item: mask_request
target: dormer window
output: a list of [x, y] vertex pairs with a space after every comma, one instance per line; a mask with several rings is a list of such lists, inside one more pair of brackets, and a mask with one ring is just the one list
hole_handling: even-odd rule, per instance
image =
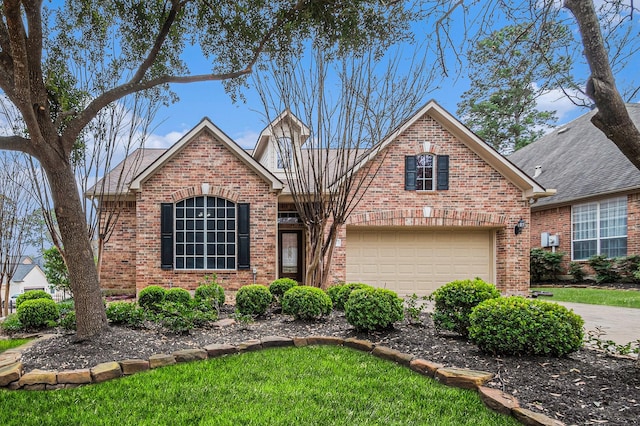
[[291, 138], [286, 137], [278, 138], [278, 147], [276, 147], [276, 166], [278, 170], [284, 170], [292, 167], [292, 142]]

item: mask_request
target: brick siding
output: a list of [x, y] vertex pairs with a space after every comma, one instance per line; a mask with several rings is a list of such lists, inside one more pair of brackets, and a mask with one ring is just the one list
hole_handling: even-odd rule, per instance
[[[136, 228], [118, 239], [130, 241], [135, 235], [135, 252], [125, 255], [135, 261], [135, 280], [122, 278], [117, 284], [112, 277], [105, 274], [101, 283], [103, 288], [112, 288], [118, 285], [128, 288], [132, 286], [138, 291], [149, 285], [159, 285], [165, 287], [180, 287], [190, 290], [195, 289], [206, 275], [216, 273], [220, 284], [228, 290], [237, 290], [240, 286], [253, 283], [253, 268], [257, 269], [257, 282], [265, 284], [275, 279], [276, 272], [277, 222], [277, 195], [271, 191], [270, 185], [230, 151], [207, 130], [197, 135], [179, 152], [146, 181], [142, 183], [141, 191], [136, 194]], [[251, 270], [203, 271], [161, 270], [160, 265], [160, 203], [170, 203], [200, 195], [209, 195], [227, 198], [236, 203], [250, 203], [250, 242]], [[103, 265], [103, 271], [119, 267], [112, 256]], [[208, 194], [202, 194], [202, 183], [210, 184]]]
[[[556, 250], [565, 253], [562, 264], [563, 272], [565, 274], [571, 261], [572, 243], [571, 216], [571, 206], [563, 206], [559, 207], [551, 207], [546, 209], [533, 211], [531, 215], [531, 248], [541, 248], [541, 233], [546, 232], [559, 235], [560, 243]], [[640, 193], [627, 194], [627, 255], [640, 255]], [[605, 200], [616, 196], [610, 195], [600, 199], [590, 200], [593, 201]], [[587, 266], [587, 260], [578, 262]], [[590, 273], [594, 272], [587, 267], [586, 271]], [[546, 250], [551, 250], [551, 248], [546, 248]]]
[[[526, 294], [529, 288], [529, 227], [525, 228], [522, 234], [515, 236], [513, 228], [521, 218], [530, 224], [530, 210], [528, 201], [524, 200], [522, 192], [455, 137], [429, 115], [425, 115], [404, 132], [372, 161], [372, 171], [378, 171], [375, 179], [346, 224], [349, 229], [363, 226], [418, 227], [425, 229], [436, 229], [445, 227], [449, 229], [482, 228], [496, 230], [496, 285], [504, 294]], [[404, 190], [404, 164], [406, 155], [417, 155], [422, 153], [422, 143], [426, 141], [431, 142], [434, 155], [450, 155], [449, 190], [419, 192]], [[346, 252], [348, 245], [344, 226], [340, 234], [342, 245], [335, 250], [332, 272], [334, 281], [346, 277]], [[423, 217], [424, 206], [432, 207], [432, 214], [430, 218]]]

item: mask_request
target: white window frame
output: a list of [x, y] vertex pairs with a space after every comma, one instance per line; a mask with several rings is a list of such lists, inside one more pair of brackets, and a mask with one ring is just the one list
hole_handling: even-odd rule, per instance
[[[424, 153], [416, 155], [416, 191], [425, 192], [430, 192], [435, 191], [437, 186], [436, 179], [437, 172], [436, 165], [436, 155], [429, 153]], [[430, 157], [432, 160], [430, 168], [431, 170], [431, 178], [420, 177], [420, 169], [428, 170], [428, 166], [420, 166], [420, 157]], [[431, 181], [431, 189], [420, 189], [420, 183], [423, 183]]]
[[[174, 204], [174, 266], [176, 270], [229, 270], [233, 271], [238, 269], [238, 218], [237, 203], [220, 197], [210, 196], [194, 196], [180, 201]], [[208, 234], [214, 234], [214, 239], [218, 238], [218, 233], [224, 233], [224, 242], [208, 240]], [[178, 212], [180, 202], [185, 204], [183, 208], [185, 215], [179, 217]], [[221, 268], [217, 266], [218, 259], [224, 259], [225, 267]], [[218, 221], [224, 221], [225, 226], [223, 230], [217, 228]], [[199, 197], [204, 199], [203, 206], [197, 206], [196, 201]], [[203, 245], [203, 254], [197, 254], [197, 245]], [[224, 246], [224, 254], [218, 254], [218, 245]], [[195, 221], [202, 221], [203, 229], [198, 229]], [[189, 258], [193, 258], [193, 267], [187, 267]], [[197, 267], [197, 261], [200, 257], [203, 263], [203, 267]], [[213, 246], [214, 253], [209, 255], [208, 246]], [[193, 241], [188, 241], [188, 234], [193, 232]], [[233, 258], [233, 267], [229, 268], [227, 262]], [[225, 207], [218, 206], [218, 200], [224, 201]], [[188, 200], [193, 200], [194, 206], [187, 206]], [[224, 215], [218, 217], [218, 210], [224, 210]], [[216, 263], [213, 267], [209, 267], [208, 263], [210, 260]], [[202, 241], [197, 241], [197, 234], [202, 234]], [[230, 245], [233, 245], [233, 254], [228, 253]], [[193, 217], [187, 214], [188, 209], [193, 210]], [[179, 229], [178, 222], [183, 221], [183, 229]], [[193, 229], [188, 229], [189, 221], [193, 222]], [[212, 206], [208, 206], [208, 199], [214, 200]], [[193, 246], [194, 253], [189, 253], [188, 249]], [[233, 242], [227, 240], [233, 233]], [[230, 222], [233, 222], [233, 229], [229, 229]], [[233, 209], [233, 217], [229, 216]], [[209, 222], [214, 227], [209, 228]], [[183, 250], [179, 250], [180, 245]]]
[[[602, 254], [602, 243], [604, 240], [625, 238], [628, 243], [628, 228], [627, 219], [628, 215], [627, 204], [627, 197], [625, 196], [586, 203], [573, 205], [571, 209], [571, 260], [587, 260], [590, 256], [583, 258], [576, 258], [575, 253], [575, 243], [582, 241], [596, 241], [596, 255]], [[603, 236], [602, 218], [602, 209], [604, 204], [615, 203], [618, 203], [624, 207], [624, 214], [617, 217], [606, 219], [609, 220], [623, 220], [624, 224], [616, 226], [619, 228], [624, 228], [624, 234], [621, 233], [614, 235]], [[581, 223], [586, 223], [588, 222], [595, 222], [595, 236], [587, 238], [576, 239], [576, 226]], [[586, 221], [576, 222], [576, 210], [587, 207], [595, 209], [595, 217]], [[627, 252], [623, 255], [626, 256]]]

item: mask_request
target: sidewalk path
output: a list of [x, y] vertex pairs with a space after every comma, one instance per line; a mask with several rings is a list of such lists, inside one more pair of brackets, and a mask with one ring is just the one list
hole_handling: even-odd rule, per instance
[[585, 304], [554, 301], [550, 299], [543, 299], [552, 301], [571, 309], [585, 320], [585, 333], [598, 328], [605, 333], [598, 338], [602, 340], [612, 340], [618, 344], [624, 344], [635, 341], [640, 339], [640, 309]]

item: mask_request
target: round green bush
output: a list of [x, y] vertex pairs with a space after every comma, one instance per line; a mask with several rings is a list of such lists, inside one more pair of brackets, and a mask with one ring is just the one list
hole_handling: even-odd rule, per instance
[[584, 322], [581, 317], [563, 306], [553, 303], [519, 297], [506, 297], [484, 301], [474, 308], [470, 316], [469, 339], [483, 351], [494, 354], [515, 355], [529, 355], [562, 356], [578, 350], [583, 346], [583, 328]]
[[188, 305], [191, 301], [191, 297], [190, 292], [182, 288], [176, 287], [170, 289], [166, 291], [165, 296], [165, 301], [179, 303], [184, 305]]
[[145, 318], [144, 310], [140, 308], [134, 303], [122, 301], [110, 303], [106, 308], [106, 315], [109, 322], [114, 325], [123, 325], [135, 328], [141, 326]]
[[392, 327], [394, 322], [404, 319], [403, 301], [396, 293], [390, 290], [379, 288], [363, 288], [352, 291], [345, 305], [345, 317], [348, 323], [360, 330], [367, 331], [372, 331], [386, 329]]
[[19, 295], [16, 299], [16, 308], [19, 308], [22, 303], [27, 300], [46, 299], [52, 300], [52, 295], [47, 292], [43, 290], [31, 290]]
[[279, 300], [281, 300], [284, 294], [290, 289], [294, 287], [299, 285], [298, 282], [290, 278], [282, 278], [272, 281], [269, 286], [269, 290], [273, 296]]
[[162, 303], [165, 299], [166, 294], [166, 290], [159, 286], [155, 285], [151, 285], [141, 290], [138, 296], [138, 304], [144, 309], [152, 311], [157, 310], [157, 306]]
[[441, 287], [431, 294], [430, 299], [435, 301], [435, 307], [432, 316], [436, 328], [452, 331], [468, 338], [469, 316], [473, 308], [485, 300], [499, 298], [500, 293], [495, 286], [477, 278], [472, 280], [459, 280], [453, 281]]
[[352, 291], [359, 289], [369, 289], [374, 288], [366, 284], [362, 283], [347, 283], [342, 285], [339, 291], [338, 291], [336, 300], [334, 304], [335, 309], [340, 310], [345, 310], [345, 305], [349, 298]]
[[322, 289], [309, 286], [295, 286], [285, 292], [282, 298], [282, 313], [292, 315], [297, 319], [308, 320], [317, 319], [323, 316], [330, 314], [332, 309], [332, 303], [330, 298]]
[[242, 315], [260, 316], [264, 314], [274, 298], [269, 291], [268, 286], [254, 284], [244, 286], [239, 289], [236, 295], [236, 311]]
[[54, 301], [50, 299], [34, 299], [23, 301], [17, 310], [18, 318], [25, 328], [30, 329], [35, 329], [47, 327], [51, 321], [57, 321], [59, 318], [59, 314], [58, 307]]
[[208, 304], [215, 308], [219, 308], [223, 306], [225, 301], [225, 297], [224, 288], [218, 284], [213, 283], [198, 286], [195, 291], [194, 299], [198, 302], [203, 302]]
[[338, 284], [328, 287], [326, 290], [327, 295], [329, 296], [331, 300], [334, 307], [335, 309], [338, 302], [339, 293], [341, 290], [344, 284]]

